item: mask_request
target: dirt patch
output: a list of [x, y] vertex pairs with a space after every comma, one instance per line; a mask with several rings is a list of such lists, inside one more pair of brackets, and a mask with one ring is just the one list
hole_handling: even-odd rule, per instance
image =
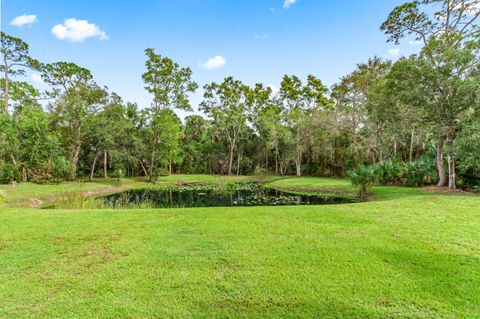
[[459, 190], [452, 190], [446, 187], [430, 186], [428, 187], [424, 187], [423, 189], [425, 192], [437, 194], [446, 194], [465, 195], [473, 195], [473, 193], [465, 191]]

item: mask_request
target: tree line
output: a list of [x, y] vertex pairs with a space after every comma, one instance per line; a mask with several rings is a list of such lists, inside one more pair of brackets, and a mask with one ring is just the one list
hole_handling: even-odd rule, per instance
[[[204, 115], [192, 114], [180, 120], [176, 110], [192, 111], [189, 95], [199, 90], [199, 86], [192, 78], [192, 70], [179, 64], [147, 47], [145, 51], [145, 71], [142, 77], [146, 91], [152, 95], [152, 105], [146, 106], [126, 102], [117, 94], [97, 84], [89, 70], [70, 62], [41, 63], [30, 56], [28, 43], [1, 32], [2, 65], [0, 127], [0, 182], [52, 179], [74, 179], [78, 177], [145, 176], [152, 180], [161, 175], [176, 173], [251, 174], [258, 168], [281, 176], [286, 174], [342, 177], [358, 167], [381, 166], [384, 174], [391, 174], [383, 181], [392, 183], [434, 184], [451, 187], [480, 188], [480, 28], [478, 24], [480, 13], [480, 0], [423, 0], [408, 2], [395, 8], [381, 26], [389, 41], [396, 44], [412, 39], [423, 44], [420, 52], [394, 62], [375, 57], [357, 65], [356, 69], [330, 88], [326, 87], [316, 75], [310, 75], [304, 79], [294, 75], [284, 75], [278, 93], [263, 84], [248, 85], [232, 77], [225, 78], [222, 83], [205, 84], [199, 109]], [[25, 73], [31, 70], [39, 72], [48, 89], [44, 92], [24, 81]]]

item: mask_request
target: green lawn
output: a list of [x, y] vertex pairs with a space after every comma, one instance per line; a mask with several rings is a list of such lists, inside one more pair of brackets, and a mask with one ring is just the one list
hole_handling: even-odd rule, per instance
[[[4, 201], [0, 208], [0, 318], [162, 318], [203, 317], [278, 318], [480, 318], [480, 197], [425, 194], [422, 190], [392, 187], [374, 187], [372, 202], [326, 206], [118, 210], [45, 210], [19, 207], [31, 197], [46, 199], [53, 193], [90, 190], [104, 188], [145, 186], [137, 180], [123, 180], [120, 184], [115, 181], [98, 181], [91, 183], [44, 186], [25, 184], [18, 187], [0, 186]], [[348, 181], [310, 178], [274, 179], [269, 186], [301, 192], [353, 192]], [[228, 182], [232, 179], [202, 176], [178, 176], [165, 178], [164, 182], [173, 184], [180, 180], [192, 182]]]

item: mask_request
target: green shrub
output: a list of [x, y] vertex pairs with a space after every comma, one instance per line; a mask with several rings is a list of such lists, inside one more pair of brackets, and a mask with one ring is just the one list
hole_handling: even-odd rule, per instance
[[164, 167], [157, 169], [157, 177], [168, 176], [169, 176], [169, 172], [167, 168], [162, 168]]
[[402, 164], [402, 183], [407, 186], [416, 186], [429, 185], [435, 183], [438, 178], [436, 177], [437, 175], [435, 163], [433, 159], [426, 158], [422, 158], [414, 162], [406, 162]]
[[0, 161], [0, 184], [7, 184], [13, 181], [19, 181], [21, 178], [20, 172], [18, 170], [13, 164], [6, 162], [4, 162]]
[[358, 187], [358, 197], [363, 198], [365, 197], [370, 187], [374, 185], [377, 179], [376, 170], [374, 166], [363, 166], [363, 165], [355, 169], [350, 170], [348, 173], [351, 179], [353, 185]]
[[429, 157], [425, 157], [413, 162], [401, 162], [397, 160], [387, 160], [382, 163], [375, 164], [374, 167], [379, 183], [384, 184], [391, 184], [396, 183], [408, 186], [418, 186], [434, 184], [438, 180], [435, 159]]
[[52, 163], [52, 176], [57, 179], [61, 179], [65, 180], [69, 178], [70, 177], [71, 165], [69, 161], [66, 158], [62, 157], [58, 157], [57, 159], [56, 157]]
[[376, 164], [375, 167], [375, 173], [378, 178], [378, 182], [382, 184], [386, 184], [398, 182], [400, 181], [402, 173], [402, 167], [401, 163], [397, 160], [387, 160], [382, 163]]
[[480, 190], [480, 121], [477, 120], [472, 122], [463, 124], [463, 126], [459, 132], [452, 150], [456, 156], [457, 168], [458, 186], [465, 189]]
[[121, 168], [117, 168], [113, 171], [112, 176], [112, 177], [117, 178], [115, 179], [119, 180], [124, 177], [125, 177], [125, 173], [123, 169]]
[[254, 167], [253, 160], [248, 157], [242, 157], [241, 161], [240, 162], [240, 174], [251, 175], [253, 172], [254, 174]]

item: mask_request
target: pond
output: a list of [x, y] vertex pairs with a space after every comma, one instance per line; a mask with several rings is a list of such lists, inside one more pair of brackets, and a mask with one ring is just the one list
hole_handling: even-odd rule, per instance
[[271, 206], [294, 205], [324, 205], [329, 204], [352, 203], [353, 199], [333, 196], [300, 195], [261, 187], [257, 185], [248, 184], [223, 187], [211, 186], [182, 187], [166, 189], [145, 189], [131, 190], [102, 197], [107, 207], [114, 208], [130, 208], [141, 207], [164, 208], [212, 207], [247, 206]]

